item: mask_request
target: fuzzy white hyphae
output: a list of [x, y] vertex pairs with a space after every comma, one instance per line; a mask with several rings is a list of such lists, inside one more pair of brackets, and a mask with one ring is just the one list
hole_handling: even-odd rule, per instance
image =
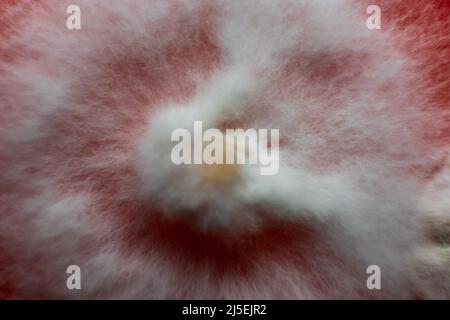
[[[445, 0], [401, 1], [375, 1], [381, 10], [381, 29], [367, 28], [369, 1], [314, 0], [252, 1], [63, 0], [59, 1], [2, 1], [0, 10], [0, 298], [450, 298], [450, 125], [449, 8]], [[170, 157], [173, 148], [172, 131], [181, 128], [192, 130], [194, 121], [202, 121], [203, 128], [234, 129], [279, 129], [279, 169], [275, 175], [261, 175], [259, 165], [175, 165]], [[66, 269], [73, 264], [81, 268], [81, 290], [68, 290]], [[81, 29], [67, 27], [67, 8], [75, 3], [81, 10]], [[371, 270], [381, 271], [380, 290], [371, 286]]]

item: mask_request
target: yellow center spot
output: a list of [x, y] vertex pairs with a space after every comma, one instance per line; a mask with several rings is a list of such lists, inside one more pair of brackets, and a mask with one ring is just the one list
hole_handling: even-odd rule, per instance
[[236, 181], [239, 174], [239, 165], [233, 164], [213, 164], [209, 165], [203, 165], [202, 171], [202, 175], [205, 182], [211, 182], [215, 184], [228, 184]]
[[235, 144], [232, 146], [228, 146], [226, 143], [226, 137], [223, 141], [223, 164], [201, 164], [201, 172], [203, 180], [207, 183], [210, 183], [218, 185], [222, 185], [234, 183], [238, 180], [240, 174], [241, 164], [236, 164], [236, 160], [231, 164], [226, 162], [227, 152], [233, 153], [230, 149], [234, 147], [234, 152], [235, 157], [244, 154], [248, 152], [248, 150], [242, 150]]

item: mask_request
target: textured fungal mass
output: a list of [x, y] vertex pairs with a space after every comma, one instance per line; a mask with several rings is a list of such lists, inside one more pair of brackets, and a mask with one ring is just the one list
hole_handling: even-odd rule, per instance
[[[193, 1], [171, 0], [69, 0], [47, 1], [3, 0], [0, 5], [0, 298], [208, 298], [275, 298], [298, 299], [337, 298], [450, 298], [450, 8], [447, 0], [314, 1], [300, 0]], [[260, 167], [246, 164], [175, 165], [171, 160], [171, 132], [182, 127], [192, 131], [194, 121], [202, 121], [204, 129], [279, 129], [279, 169], [275, 175], [260, 175]], [[67, 266], [78, 265], [82, 271], [82, 290], [67, 290]], [[74, 3], [81, 8], [81, 29], [68, 30], [66, 8]], [[367, 28], [367, 7], [374, 3], [381, 8], [381, 30]], [[382, 290], [367, 289], [368, 266], [379, 265], [382, 277]], [[256, 153], [254, 143], [245, 147], [225, 150], [247, 156]], [[268, 145], [267, 152], [276, 148], [274, 139]]]

